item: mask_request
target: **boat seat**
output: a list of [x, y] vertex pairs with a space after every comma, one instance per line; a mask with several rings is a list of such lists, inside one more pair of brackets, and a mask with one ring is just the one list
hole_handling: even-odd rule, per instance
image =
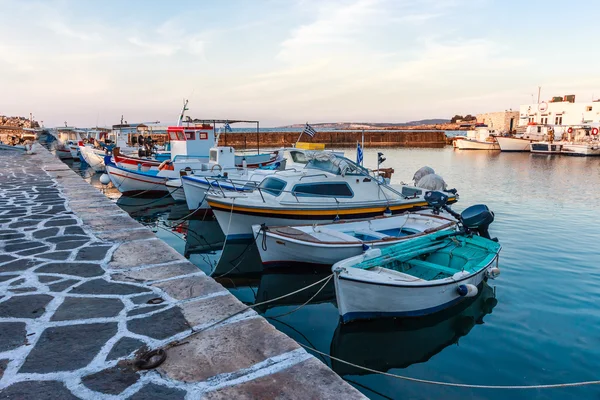
[[357, 234], [358, 234], [378, 239], [382, 239], [388, 237], [389, 235], [375, 231], [366, 229], [362, 229], [361, 230], [357, 230], [353, 231]]
[[407, 261], [404, 263], [411, 265], [411, 266], [420, 267], [431, 269], [449, 274], [449, 275], [453, 275], [460, 271], [455, 269], [447, 267], [421, 260], [417, 259], [412, 259]]

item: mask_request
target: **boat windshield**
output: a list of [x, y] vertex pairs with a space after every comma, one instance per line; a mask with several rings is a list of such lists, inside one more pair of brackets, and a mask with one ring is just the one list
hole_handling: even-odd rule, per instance
[[368, 170], [362, 167], [343, 156], [336, 155], [332, 153], [314, 153], [306, 155], [310, 160], [308, 163], [306, 168], [318, 169], [321, 170], [338, 175], [369, 175]]
[[260, 189], [265, 192], [271, 194], [275, 196], [279, 196], [285, 187], [287, 183], [280, 179], [269, 177], [262, 181], [259, 186]]

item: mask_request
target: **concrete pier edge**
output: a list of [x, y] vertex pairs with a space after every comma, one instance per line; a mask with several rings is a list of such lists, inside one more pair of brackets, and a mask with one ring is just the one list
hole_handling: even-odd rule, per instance
[[[199, 330], [245, 308], [233, 295], [131, 217], [43, 147], [38, 144], [34, 155], [0, 153], [0, 399], [34, 398], [133, 399], [231, 399], [279, 398], [292, 399], [365, 398], [361, 393], [251, 309], [189, 338], [193, 330]], [[183, 344], [169, 349], [166, 361], [155, 370], [137, 371], [131, 362], [139, 348], [156, 349], [175, 340], [181, 340]], [[148, 300], [159, 297], [164, 300], [159, 305], [146, 304]]]

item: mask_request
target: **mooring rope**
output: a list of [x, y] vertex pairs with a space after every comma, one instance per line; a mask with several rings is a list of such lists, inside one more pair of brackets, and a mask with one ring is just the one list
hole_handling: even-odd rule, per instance
[[321, 283], [325, 281], [329, 281], [333, 275], [331, 274], [324, 278], [309, 285], [284, 295], [280, 296], [276, 298], [253, 304], [245, 307], [236, 312], [217, 321], [199, 330], [193, 330], [191, 334], [184, 339], [180, 341], [172, 342], [166, 345], [163, 349], [168, 349], [174, 347], [184, 344], [183, 340], [187, 339], [193, 336], [209, 329], [225, 321], [250, 309], [263, 305], [271, 303], [296, 294], [308, 289]]
[[381, 371], [358, 365], [330, 355], [303, 344], [301, 343], [297, 343], [301, 346], [320, 355], [327, 357], [332, 360], [369, 372], [398, 379], [419, 383], [442, 386], [479, 389], [513, 390], [540, 389], [575, 387], [600, 384], [600, 380], [567, 383], [553, 384], [527, 385], [488, 385], [470, 384], [458, 383], [435, 381], [399, 375]]

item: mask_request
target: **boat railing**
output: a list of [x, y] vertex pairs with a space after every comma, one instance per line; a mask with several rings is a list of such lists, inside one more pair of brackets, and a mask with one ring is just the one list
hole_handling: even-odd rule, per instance
[[316, 177], [323, 176], [326, 178], [329, 177], [325, 174], [314, 174], [312, 175], [305, 175], [299, 178], [299, 180], [302, 180], [304, 178]]

